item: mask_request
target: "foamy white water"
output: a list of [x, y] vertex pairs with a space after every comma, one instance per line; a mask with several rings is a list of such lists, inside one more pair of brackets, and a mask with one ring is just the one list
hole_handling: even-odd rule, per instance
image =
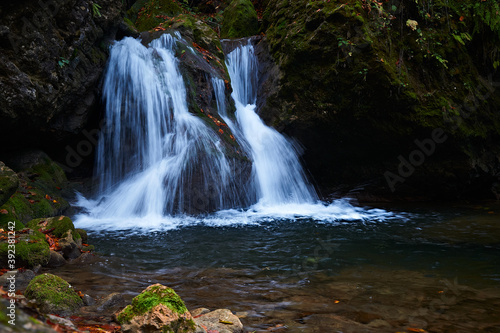
[[[257, 224], [263, 221], [309, 219], [331, 223], [350, 221], [383, 221], [396, 217], [391, 213], [377, 209], [365, 209], [353, 206], [343, 199], [327, 204], [319, 201], [313, 186], [307, 180], [294, 145], [274, 129], [265, 125], [256, 112], [258, 66], [252, 45], [240, 46], [227, 56], [227, 65], [231, 79], [236, 110], [235, 119], [227, 114], [224, 95], [224, 81], [213, 77], [212, 82], [220, 115], [228, 125], [242, 148], [252, 157], [252, 174], [246, 183], [236, 183], [231, 160], [224, 155], [219, 137], [196, 116], [188, 112], [185, 85], [178, 69], [178, 62], [172, 50], [175, 40], [172, 36], [166, 34], [146, 47], [137, 40], [128, 38], [116, 43], [111, 50], [103, 91], [106, 102], [106, 125], [99, 140], [96, 171], [99, 178], [100, 191], [92, 201], [79, 195], [77, 205], [85, 210], [74, 218], [77, 226], [94, 230], [168, 230], [184, 226], [200, 224], [214, 226]], [[191, 216], [186, 214], [197, 202], [185, 194], [183, 189], [195, 187], [205, 190], [214, 184], [212, 199], [220, 210], [216, 213]], [[247, 193], [246, 198], [252, 200], [246, 209], [234, 209], [242, 203], [238, 192], [243, 186]], [[191, 178], [195, 168], [206, 170], [201, 181], [194, 183]]]

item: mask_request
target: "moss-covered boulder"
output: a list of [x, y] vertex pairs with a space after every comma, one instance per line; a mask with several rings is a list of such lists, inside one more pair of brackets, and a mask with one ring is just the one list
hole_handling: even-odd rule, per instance
[[128, 306], [117, 315], [117, 319], [121, 323], [123, 332], [149, 332], [153, 331], [160, 332], [171, 332], [175, 333], [179, 332], [195, 332], [196, 326], [182, 299], [176, 294], [174, 290], [160, 284], [156, 284], [150, 286], [132, 300], [132, 304]]
[[249, 0], [233, 0], [228, 7], [224, 10], [221, 34], [221, 38], [238, 38], [256, 35], [259, 31], [259, 25], [256, 11], [251, 1]]
[[[38, 231], [29, 229], [25, 229], [20, 231], [16, 232], [15, 256], [15, 268], [25, 267], [26, 268], [30, 268], [39, 265], [43, 266], [48, 264], [50, 257], [50, 249], [48, 244], [45, 239], [45, 235]], [[0, 265], [4, 268], [14, 269], [10, 266], [9, 257], [9, 251], [8, 236], [5, 231], [0, 242]]]
[[34, 299], [39, 307], [41, 312], [62, 315], [69, 315], [73, 313], [81, 307], [83, 303], [79, 295], [73, 289], [69, 283], [57, 276], [51, 274], [45, 273], [34, 278], [29, 284], [24, 293], [25, 297], [29, 299]]
[[16, 172], [19, 178], [19, 186], [16, 192], [0, 208], [0, 227], [5, 227], [9, 221], [16, 221], [25, 223], [35, 218], [47, 217], [57, 215], [61, 213], [69, 207], [68, 202], [62, 196], [63, 189], [67, 184], [67, 179], [65, 174], [61, 167], [50, 159], [46, 154], [40, 151], [29, 151], [31, 152], [20, 153], [8, 158], [9, 163]]
[[82, 239], [80, 235], [76, 230], [74, 225], [72, 221], [69, 217], [65, 216], [58, 216], [56, 217], [42, 218], [34, 219], [28, 222], [26, 226], [32, 229], [45, 231], [52, 230], [51, 232], [54, 236], [58, 238], [65, 237], [70, 230], [75, 240]]
[[17, 175], [14, 171], [7, 167], [4, 163], [0, 161], [0, 206], [4, 204], [15, 192], [17, 189], [19, 184], [19, 180]]

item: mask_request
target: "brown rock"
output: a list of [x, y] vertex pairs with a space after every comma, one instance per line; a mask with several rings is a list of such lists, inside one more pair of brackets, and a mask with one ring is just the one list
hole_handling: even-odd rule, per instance
[[237, 316], [233, 314], [230, 310], [226, 309], [219, 309], [214, 311], [204, 314], [194, 319], [195, 323], [200, 326], [204, 327], [208, 331], [212, 330], [217, 331], [221, 333], [244, 333], [243, 325]]
[[49, 262], [47, 266], [53, 268], [62, 266], [66, 264], [67, 262], [63, 256], [58, 252], [51, 250], [50, 251], [50, 257]]
[[129, 332], [137, 333], [173, 331], [174, 332], [195, 332], [195, 328], [190, 326], [189, 322], [192, 321], [192, 315], [188, 312], [181, 314], [176, 313], [166, 306], [162, 304], [159, 304], [149, 311], [142, 315], [136, 316], [128, 323], [122, 324], [122, 331], [126, 333]]

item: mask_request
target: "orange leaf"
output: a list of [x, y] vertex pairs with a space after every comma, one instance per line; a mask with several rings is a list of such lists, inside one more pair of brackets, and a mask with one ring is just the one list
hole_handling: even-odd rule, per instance
[[221, 129], [219, 129], [219, 133], [223, 134], [225, 132]]
[[9, 214], [9, 212], [5, 209], [1, 209], [0, 212], [0, 214]]
[[463, 22], [462, 21], [464, 20], [464, 16], [460, 16], [459, 21]]

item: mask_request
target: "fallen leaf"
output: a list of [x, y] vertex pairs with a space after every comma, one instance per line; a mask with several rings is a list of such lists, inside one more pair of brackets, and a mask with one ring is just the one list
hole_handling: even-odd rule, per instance
[[9, 212], [5, 209], [1, 209], [0, 212], [0, 214], [9, 214]]

